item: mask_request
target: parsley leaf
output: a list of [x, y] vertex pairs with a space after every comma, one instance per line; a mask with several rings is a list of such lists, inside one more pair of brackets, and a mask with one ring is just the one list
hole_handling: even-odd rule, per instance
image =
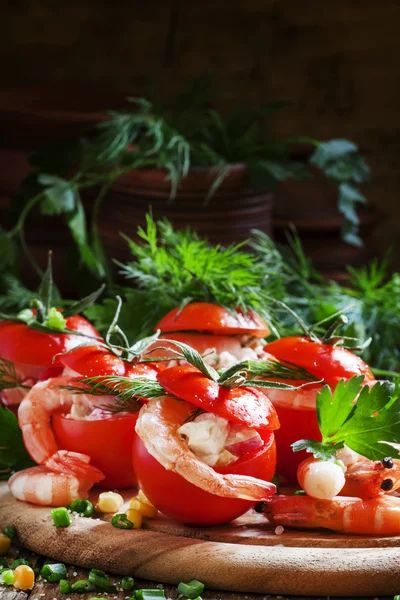
[[379, 460], [387, 456], [398, 458], [399, 452], [391, 444], [400, 442], [400, 400], [392, 397], [394, 385], [388, 381], [376, 382], [371, 388], [366, 385], [362, 386], [363, 376], [356, 376], [345, 382], [341, 380], [333, 393], [327, 385], [318, 393], [316, 402], [318, 421], [322, 437], [322, 442], [317, 442], [313, 440], [300, 440], [291, 445], [294, 452], [306, 450], [317, 458], [328, 459], [335, 455], [336, 451], [346, 445], [354, 451], [371, 460]]
[[326, 444], [312, 440], [300, 440], [292, 444], [292, 448], [294, 452], [297, 452], [305, 450], [308, 452], [313, 454], [315, 458], [323, 460], [329, 460], [335, 456], [336, 452], [342, 445]]
[[21, 430], [19, 428], [17, 418], [10, 410], [4, 408], [0, 406], [0, 480], [4, 480], [9, 478], [13, 472], [27, 468], [35, 464], [31, 459], [25, 448], [23, 443]]
[[355, 409], [354, 401], [361, 390], [365, 376], [361, 376], [353, 377], [346, 382], [342, 379], [336, 387], [333, 394], [329, 386], [324, 386], [317, 396], [317, 400], [316, 404], [318, 423], [324, 440], [335, 434], [340, 429], [350, 416]]

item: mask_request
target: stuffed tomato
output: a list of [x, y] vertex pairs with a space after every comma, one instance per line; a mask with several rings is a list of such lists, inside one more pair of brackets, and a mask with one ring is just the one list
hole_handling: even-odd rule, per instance
[[[82, 402], [82, 396], [76, 395], [69, 412], [56, 412], [52, 417], [52, 428], [57, 445], [59, 449], [83, 453], [91, 458], [91, 464], [102, 472], [106, 476], [97, 486], [110, 489], [134, 487], [137, 483], [131, 460], [132, 446], [137, 413], [121, 412], [114, 414], [104, 409], [105, 405], [113, 406], [116, 398], [89, 396], [89, 403]], [[60, 361], [70, 374], [86, 377], [102, 377], [117, 376], [131, 378], [144, 377], [154, 380], [162, 366], [141, 363], [131, 364], [115, 355], [105, 348], [98, 346], [82, 346], [60, 357]]]
[[162, 337], [186, 343], [202, 354], [208, 354], [207, 361], [217, 368], [227, 368], [242, 360], [259, 358], [263, 356], [263, 338], [269, 335], [269, 329], [260, 315], [253, 311], [245, 312], [239, 308], [227, 309], [220, 305], [204, 302], [195, 302], [187, 304], [183, 309], [175, 308], [162, 318], [155, 328], [161, 331]]
[[[365, 385], [372, 385], [375, 379], [369, 367], [362, 359], [345, 348], [311, 340], [305, 337], [297, 337], [293, 336], [280, 339], [266, 345], [264, 350], [279, 360], [284, 361], [303, 368], [322, 382], [317, 384], [309, 384], [305, 387], [295, 391], [288, 391], [269, 389], [266, 393], [276, 409], [281, 426], [276, 435], [277, 453], [277, 471], [287, 482], [296, 482], [297, 467], [307, 456], [305, 451], [294, 453], [291, 448], [291, 444], [301, 439], [309, 439], [320, 440], [321, 436], [317, 420], [316, 405], [316, 398], [323, 385], [328, 384], [333, 390], [341, 379], [347, 380], [356, 375], [363, 375]], [[298, 385], [308, 383], [304, 380], [286, 382]]]
[[65, 319], [65, 326], [68, 330], [75, 331], [80, 335], [74, 335], [70, 333], [45, 333], [31, 328], [28, 323], [6, 320], [0, 322], [0, 358], [4, 359], [12, 364], [21, 386], [3, 390], [1, 396], [3, 404], [12, 409], [16, 409], [29, 388], [39, 380], [49, 376], [56, 376], [62, 373], [63, 367], [57, 356], [61, 353], [66, 352], [85, 341], [84, 336], [101, 339], [100, 335], [92, 324], [82, 316], [74, 315]]
[[271, 483], [275, 470], [276, 458], [274, 432], [279, 426], [275, 410], [265, 395], [254, 388], [239, 387], [232, 389], [221, 386], [191, 365], [170, 367], [158, 374], [157, 380], [168, 396], [153, 398], [141, 408], [136, 425], [136, 434], [133, 446], [133, 463], [140, 487], [148, 499], [164, 514], [178, 521], [199, 526], [215, 525], [228, 522], [244, 513], [257, 501], [265, 499], [275, 492], [275, 486]]

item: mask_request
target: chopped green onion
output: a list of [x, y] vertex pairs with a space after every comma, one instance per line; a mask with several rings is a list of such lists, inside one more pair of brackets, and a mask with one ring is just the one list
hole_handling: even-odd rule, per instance
[[197, 599], [204, 590], [205, 585], [197, 580], [191, 580], [190, 582], [186, 583], [181, 582], [178, 586], [177, 591], [188, 599], [194, 600]]
[[56, 563], [54, 564], [46, 564], [42, 566], [41, 572], [41, 576], [48, 581], [53, 583], [55, 582], [59, 582], [67, 576], [67, 570], [66, 566], [62, 563]]
[[2, 571], [1, 575], [4, 582], [5, 583], [8, 585], [12, 585], [14, 580], [14, 573], [12, 569], [7, 569]]
[[69, 582], [65, 579], [61, 579], [59, 582], [59, 589], [62, 594], [70, 593], [71, 589], [71, 586]]
[[89, 582], [93, 584], [97, 588], [103, 590], [108, 590], [110, 586], [110, 578], [104, 571], [97, 569], [92, 569], [89, 574], [88, 578]]
[[51, 517], [52, 515], [54, 525], [57, 527], [67, 527], [71, 525], [71, 519], [69, 514], [67, 508], [63, 507], [58, 507], [60, 508], [55, 508], [50, 511]]
[[124, 591], [129, 591], [133, 589], [134, 585], [134, 578], [127, 576], [126, 576], [122, 578], [121, 582], [121, 586]]
[[85, 517], [92, 517], [95, 511], [94, 505], [88, 500], [84, 500], [78, 499], [73, 502], [68, 507], [70, 511], [78, 513]]
[[296, 490], [293, 494], [293, 495], [298, 496], [302, 496], [306, 495], [306, 492], [303, 490]]
[[11, 539], [13, 539], [17, 534], [15, 527], [11, 525], [4, 527], [3, 534], [5, 535]]
[[95, 587], [90, 581], [86, 580], [79, 580], [72, 584], [71, 588], [71, 592], [78, 592], [80, 593], [94, 591]]
[[114, 527], [124, 529], [131, 529], [134, 527], [134, 523], [127, 518], [127, 515], [122, 513], [123, 514], [117, 514], [112, 518], [111, 523]]
[[18, 559], [16, 559], [12, 561], [11, 566], [12, 569], [16, 569], [18, 566], [22, 565], [26, 565], [31, 567], [31, 563], [28, 561], [22, 558]]
[[162, 589], [138, 589], [140, 590], [135, 590], [134, 594], [135, 600], [151, 600], [161, 598], [165, 598], [164, 590]]

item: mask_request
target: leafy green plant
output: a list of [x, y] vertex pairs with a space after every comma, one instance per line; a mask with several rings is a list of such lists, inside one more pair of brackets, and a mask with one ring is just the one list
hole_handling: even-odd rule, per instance
[[[315, 147], [309, 162], [320, 168], [325, 175], [339, 186], [338, 208], [345, 218], [343, 237], [349, 243], [359, 245], [357, 204], [366, 202], [357, 185], [369, 179], [369, 170], [354, 144], [345, 140], [333, 140], [323, 143], [307, 138], [272, 139], [266, 127], [266, 118], [288, 106], [289, 102], [275, 102], [255, 110], [240, 109], [223, 116], [212, 107], [212, 94], [208, 79], [201, 78], [192, 82], [177, 98], [172, 108], [142, 99], [131, 99], [131, 110], [109, 112], [109, 119], [98, 124], [90, 137], [55, 144], [30, 156], [30, 161], [35, 170], [24, 181], [20, 191], [12, 200], [12, 208], [16, 217], [10, 236], [19, 236], [21, 244], [39, 275], [42, 271], [31, 257], [24, 238], [25, 221], [32, 210], [38, 210], [44, 216], [62, 216], [70, 231], [82, 265], [94, 277], [112, 284], [109, 266], [97, 228], [97, 222], [100, 206], [110, 187], [124, 174], [134, 169], [153, 167], [164, 170], [171, 186], [170, 201], [172, 202], [182, 181], [193, 167], [212, 168], [215, 175], [204, 201], [208, 203], [229, 172], [231, 164], [242, 163], [247, 164], [250, 186], [271, 190], [278, 182], [290, 179], [303, 180], [311, 177], [306, 163], [291, 160], [291, 149], [294, 142], [305, 142]], [[91, 188], [97, 189], [97, 196], [94, 201], [90, 223], [88, 223], [82, 200], [82, 192]]]

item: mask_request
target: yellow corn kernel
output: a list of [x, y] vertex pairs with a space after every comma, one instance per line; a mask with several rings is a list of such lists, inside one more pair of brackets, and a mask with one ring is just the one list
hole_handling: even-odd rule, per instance
[[0, 533], [0, 556], [4, 555], [10, 550], [11, 546], [11, 539], [3, 533]]
[[152, 504], [145, 495], [143, 491], [140, 489], [137, 495], [137, 498], [143, 502], [150, 505], [150, 506], [154, 506]]
[[136, 510], [146, 517], [153, 518], [157, 516], [158, 510], [153, 506], [144, 502], [137, 497], [133, 497], [130, 501], [129, 507]]
[[127, 517], [134, 525], [134, 529], [138, 529], [141, 528], [142, 524], [143, 516], [139, 511], [132, 508], [129, 508], [126, 512]]
[[117, 493], [113, 492], [104, 492], [99, 495], [98, 500], [96, 507], [98, 510], [104, 513], [117, 513], [121, 507], [124, 501], [121, 495]]
[[14, 577], [13, 586], [18, 589], [23, 590], [29, 590], [33, 588], [35, 580], [35, 575], [33, 569], [27, 565], [19, 565], [14, 572]]

